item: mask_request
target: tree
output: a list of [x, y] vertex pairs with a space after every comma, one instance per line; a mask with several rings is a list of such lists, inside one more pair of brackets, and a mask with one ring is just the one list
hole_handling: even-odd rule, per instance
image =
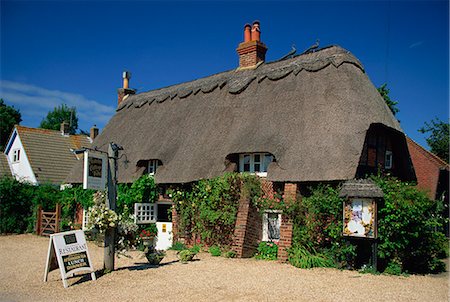
[[59, 130], [62, 122], [66, 122], [69, 123], [69, 134], [75, 134], [78, 127], [78, 118], [76, 112], [76, 107], [70, 107], [70, 109], [67, 105], [63, 104], [61, 106], [55, 107], [53, 111], [49, 111], [46, 117], [41, 122], [39, 127], [44, 129]]
[[439, 119], [435, 117], [430, 123], [426, 122], [424, 126], [417, 131], [422, 133], [426, 133], [430, 132], [430, 134], [426, 140], [430, 148], [430, 151], [448, 163], [449, 161], [449, 134], [450, 124]]
[[5, 147], [10, 134], [14, 126], [14, 125], [18, 124], [22, 121], [20, 112], [12, 106], [6, 105], [3, 99], [0, 99], [0, 151], [3, 151]]
[[390, 91], [387, 87], [387, 85], [386, 83], [377, 88], [377, 89], [380, 94], [383, 98], [390, 109], [394, 116], [399, 112], [399, 109], [395, 106], [399, 103], [398, 102], [390, 99], [389, 95]]

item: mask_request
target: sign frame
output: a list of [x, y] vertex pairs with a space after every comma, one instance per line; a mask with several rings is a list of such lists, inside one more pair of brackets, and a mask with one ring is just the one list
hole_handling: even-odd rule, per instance
[[[378, 208], [377, 199], [375, 198], [361, 198], [354, 197], [348, 198], [343, 202], [343, 228], [342, 232], [343, 236], [355, 238], [377, 239], [378, 235], [377, 231], [378, 227], [377, 206]], [[362, 228], [360, 227], [364, 227], [364, 229], [368, 226], [370, 231], [368, 232], [364, 230], [365, 234], [360, 234], [356, 230], [355, 232], [351, 232], [349, 225], [351, 221], [348, 216], [350, 216], [353, 214], [351, 209], [356, 205], [356, 201], [361, 203], [361, 213], [363, 217], [360, 217], [361, 222], [355, 220], [352, 226]], [[365, 214], [367, 219], [371, 219], [369, 223], [364, 223], [364, 216]]]
[[68, 288], [67, 278], [72, 277], [75, 273], [88, 271], [86, 272], [91, 274], [91, 279], [96, 280], [94, 269], [90, 257], [84, 233], [82, 230], [75, 230], [66, 232], [51, 234], [50, 237], [49, 246], [46, 263], [44, 278], [44, 282], [47, 282], [49, 272], [59, 268], [64, 288]]
[[104, 191], [106, 189], [107, 167], [108, 163], [108, 159], [107, 154], [88, 150], [84, 151], [83, 185], [83, 189], [89, 189], [100, 190]]

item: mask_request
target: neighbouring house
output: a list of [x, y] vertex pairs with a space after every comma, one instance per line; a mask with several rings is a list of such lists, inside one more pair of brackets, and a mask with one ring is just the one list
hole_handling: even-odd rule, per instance
[[[91, 137], [84, 135], [69, 135], [69, 125], [62, 122], [60, 131], [51, 130], [27, 127], [16, 125], [12, 131], [4, 152], [10, 172], [18, 181], [25, 181], [35, 185], [47, 183], [57, 185], [63, 184], [65, 179], [72, 169], [75, 163], [79, 161], [81, 155], [75, 155], [72, 150], [91, 146], [92, 140], [95, 136]], [[98, 135], [98, 129], [94, 126], [90, 134]]]
[[[417, 178], [417, 187], [425, 191], [430, 199], [436, 200], [440, 200], [443, 202], [444, 208], [443, 212], [446, 218], [450, 218], [449, 207], [449, 164], [434, 154], [428, 151], [410, 138], [407, 136], [407, 141], [408, 147], [414, 167]], [[448, 238], [449, 235], [449, 225], [445, 224], [445, 233]]]
[[8, 159], [6, 155], [4, 153], [0, 153], [0, 178], [7, 176], [12, 176], [12, 173], [8, 163]]
[[[229, 171], [254, 173], [264, 178], [266, 189], [281, 188], [286, 197], [299, 198], [310, 184], [322, 182], [335, 182], [364, 177], [381, 169], [406, 180], [416, 180], [405, 137], [398, 122], [368, 77], [361, 62], [348, 51], [338, 46], [330, 46], [296, 55], [292, 54], [274, 62], [265, 62], [267, 47], [260, 39], [260, 23], [244, 26], [244, 41], [238, 45], [239, 66], [235, 69], [192, 81], [137, 94], [128, 87], [129, 74], [124, 72], [124, 86], [118, 90], [117, 111], [94, 143], [99, 148], [113, 142], [124, 147], [118, 169], [118, 181], [129, 184], [144, 173], [154, 173], [155, 180], [162, 188], [215, 177]], [[259, 240], [279, 240], [279, 258], [287, 259], [286, 248], [291, 245], [292, 223], [280, 213], [265, 213], [262, 218], [256, 214], [249, 202], [241, 199], [237, 218], [234, 247], [239, 257], [252, 255]], [[78, 165], [67, 180], [74, 182], [82, 182], [82, 166]], [[279, 238], [272, 238], [267, 229], [269, 224], [279, 229]], [[167, 196], [160, 199], [166, 204], [170, 201]], [[175, 223], [173, 233], [177, 235]], [[177, 219], [173, 212], [173, 222]]]

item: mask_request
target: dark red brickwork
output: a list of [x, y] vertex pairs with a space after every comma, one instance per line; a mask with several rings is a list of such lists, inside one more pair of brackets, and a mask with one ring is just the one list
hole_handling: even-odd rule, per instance
[[[278, 261], [284, 262], [288, 260], [288, 255], [287, 250], [292, 244], [292, 233], [293, 227], [291, 219], [287, 215], [282, 215], [282, 219], [280, 227], [280, 239], [278, 245], [279, 246], [278, 253]], [[293, 183], [285, 183], [284, 190], [285, 200], [295, 202], [297, 197], [297, 184]]]
[[439, 178], [440, 169], [448, 169], [448, 164], [413, 141], [409, 138], [407, 138], [408, 147], [415, 171], [417, 179], [417, 187], [427, 192], [429, 198], [433, 199], [437, 198], [436, 194]]
[[260, 62], [265, 62], [265, 55], [267, 51], [267, 47], [262, 42], [258, 41], [250, 41], [248, 42], [244, 42], [240, 44], [237, 50], [239, 57], [239, 67], [244, 68], [256, 66]]
[[261, 216], [257, 210], [252, 204], [249, 198], [242, 196], [239, 201], [239, 205], [234, 234], [233, 243], [233, 249], [236, 253], [238, 258], [248, 257], [252, 257], [255, 252], [262, 235], [262, 220]]

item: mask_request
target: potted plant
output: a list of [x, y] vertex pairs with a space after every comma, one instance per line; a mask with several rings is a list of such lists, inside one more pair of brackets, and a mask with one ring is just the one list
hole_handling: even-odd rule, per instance
[[149, 264], [154, 265], [159, 265], [159, 264], [165, 256], [166, 254], [164, 251], [160, 250], [156, 250], [152, 248], [149, 248], [145, 255], [149, 263]]
[[156, 225], [157, 224], [152, 223], [143, 228], [139, 234], [139, 236], [143, 243], [145, 247], [153, 247], [155, 242], [154, 241], [154, 240], [157, 235], [158, 231]]

